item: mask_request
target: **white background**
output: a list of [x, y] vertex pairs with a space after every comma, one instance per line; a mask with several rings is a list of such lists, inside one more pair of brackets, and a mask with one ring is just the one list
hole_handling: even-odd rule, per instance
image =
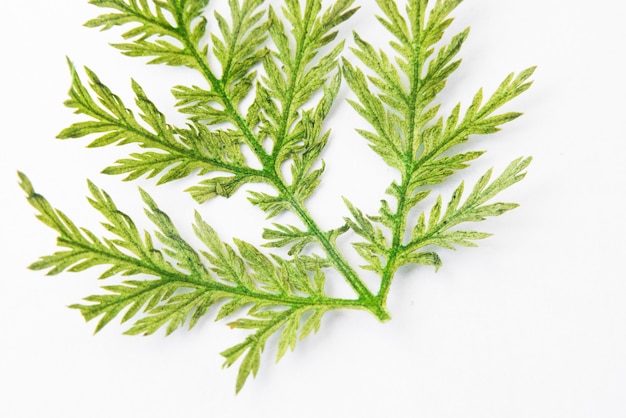
[[[164, 109], [172, 108], [168, 88], [177, 83], [200, 82], [191, 72], [176, 68], [146, 67], [143, 60], [123, 57], [106, 43], [117, 41], [119, 32], [103, 33], [80, 26], [100, 11], [83, 0], [30, 0], [5, 2], [0, 6], [2, 54], [0, 69], [0, 201], [0, 416], [10, 418], [51, 417], [247, 417], [392, 417], [457, 418], [588, 417], [621, 418], [626, 416], [626, 217], [624, 211], [626, 140], [624, 61], [626, 33], [626, 3], [616, 0], [466, 0], [455, 12], [454, 31], [472, 25], [472, 33], [461, 55], [464, 61], [442, 97], [447, 110], [459, 100], [467, 104], [478, 86], [490, 91], [510, 72], [538, 64], [534, 87], [506, 109], [526, 112], [498, 135], [474, 139], [474, 148], [490, 150], [475, 166], [452, 179], [475, 178], [490, 166], [500, 169], [517, 156], [534, 155], [527, 179], [504, 194], [502, 198], [523, 204], [518, 210], [478, 226], [496, 235], [475, 248], [441, 252], [444, 264], [438, 273], [424, 266], [401, 273], [395, 283], [388, 303], [394, 320], [382, 325], [366, 313], [342, 312], [326, 315], [320, 333], [304, 341], [275, 366], [273, 346], [268, 347], [259, 375], [234, 396], [235, 369], [221, 370], [220, 351], [240, 341], [241, 336], [222, 324], [206, 320], [191, 332], [179, 331], [170, 336], [130, 337], [120, 335], [125, 328], [113, 323], [95, 337], [78, 312], [65, 307], [99, 291], [95, 271], [49, 278], [25, 268], [37, 258], [54, 250], [54, 233], [36, 221], [17, 184], [16, 170], [27, 172], [38, 190], [80, 223], [96, 230], [98, 221], [85, 199], [87, 177], [109, 191], [122, 209], [144, 222], [136, 187], [147, 188], [188, 237], [195, 203], [180, 191], [192, 184], [190, 180], [158, 187], [150, 179], [127, 183], [98, 173], [130, 150], [124, 148], [86, 149], [87, 140], [55, 141], [58, 131], [79, 119], [62, 105], [70, 82], [64, 56], [94, 69], [109, 86], [131, 104], [129, 77], [135, 77]], [[343, 194], [371, 213], [393, 176], [352, 129], [365, 126], [344, 100], [350, 96], [346, 85], [327, 124], [334, 131], [324, 159], [328, 163], [323, 185], [311, 201], [311, 208], [327, 226], [336, 226], [346, 213], [340, 198]], [[216, 200], [198, 209], [228, 240], [234, 236], [257, 242], [264, 216], [246, 203], [243, 191], [230, 200]], [[357, 0], [362, 9], [340, 32], [350, 41], [352, 28], [371, 41], [385, 39], [374, 19], [375, 1]]]

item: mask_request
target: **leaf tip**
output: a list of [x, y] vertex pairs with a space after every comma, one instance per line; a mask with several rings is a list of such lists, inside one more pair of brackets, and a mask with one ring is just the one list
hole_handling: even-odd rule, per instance
[[29, 197], [33, 196], [35, 192], [31, 182], [27, 176], [23, 173], [21, 171], [17, 171], [17, 173], [19, 180], [19, 184], [22, 189], [27, 195]]

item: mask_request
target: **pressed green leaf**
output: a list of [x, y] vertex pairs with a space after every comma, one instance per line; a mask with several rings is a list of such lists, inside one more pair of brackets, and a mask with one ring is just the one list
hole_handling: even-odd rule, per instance
[[[455, 152], [455, 147], [469, 141], [473, 135], [491, 134], [500, 130], [501, 126], [519, 117], [519, 112], [498, 113], [501, 107], [530, 87], [533, 68], [508, 75], [488, 99], [480, 88], [463, 114], [460, 103], [447, 116], [439, 115], [440, 104], [436, 101], [446, 85], [449, 76], [460, 67], [461, 60], [457, 58], [469, 34], [469, 28], [442, 42], [445, 33], [452, 23], [451, 14], [462, 0], [439, 0], [431, 3], [426, 0], [409, 0], [404, 11], [394, 0], [376, 0], [383, 14], [377, 20], [395, 37], [390, 43], [394, 56], [383, 50], [378, 51], [359, 34], [354, 35], [356, 47], [352, 50], [367, 70], [359, 68], [344, 59], [343, 73], [357, 100], [350, 101], [354, 108], [371, 126], [372, 130], [358, 130], [378, 155], [399, 172], [400, 180], [393, 180], [387, 191], [394, 201], [383, 199], [377, 216], [367, 216], [354, 207], [350, 208], [354, 220], [345, 220], [351, 229], [367, 241], [355, 244], [356, 250], [367, 263], [364, 268], [380, 272], [382, 281], [380, 295], [386, 296], [396, 271], [402, 265], [409, 263], [432, 265], [438, 269], [442, 262], [434, 252], [420, 250], [429, 245], [450, 248], [475, 245], [475, 241], [488, 237], [486, 233], [453, 229], [457, 225], [467, 222], [477, 222], [509, 211], [518, 205], [507, 203], [486, 203], [498, 193], [523, 178], [523, 171], [531, 160], [517, 160], [497, 179], [490, 183], [490, 172], [483, 176], [462, 204], [463, 182], [455, 191], [446, 207], [440, 195], [429, 209], [421, 208], [416, 220], [410, 220], [413, 209], [421, 206], [433, 186], [444, 182], [455, 173], [469, 167], [471, 162], [483, 155], [484, 151]], [[407, 229], [413, 230], [411, 236], [407, 236]]]
[[[358, 11], [354, 0], [286, 0], [270, 5], [262, 0], [228, 0], [219, 12], [208, 12], [209, 0], [88, 0], [103, 11], [85, 26], [105, 30], [122, 27], [121, 40], [111, 44], [124, 54], [154, 64], [186, 67], [200, 78], [186, 75], [170, 90], [184, 122], [176, 127], [165, 108], [151, 99], [152, 93], [131, 78], [128, 103], [87, 67], [80, 74], [70, 61], [71, 85], [66, 106], [83, 117], [57, 134], [60, 139], [89, 138], [88, 148], [130, 144], [134, 149], [103, 170], [105, 174], [123, 175], [127, 181], [155, 177], [157, 185], [183, 179], [191, 197], [201, 204], [218, 196], [229, 197], [241, 189], [249, 191], [249, 201], [272, 218], [289, 211], [297, 220], [281, 219], [263, 229], [264, 249], [239, 239], [224, 240], [196, 211], [193, 227], [200, 248], [187, 238], [145, 189], [139, 190], [151, 228], [144, 230], [105, 192], [89, 181], [89, 203], [102, 219], [100, 232], [80, 226], [36, 192], [28, 178], [19, 172], [20, 184], [41, 221], [56, 232], [58, 249], [29, 266], [53, 276], [65, 272], [96, 273], [103, 291], [72, 305], [88, 321], [96, 320], [96, 333], [118, 317], [130, 335], [170, 334], [186, 325], [191, 328], [209, 316], [245, 333], [243, 341], [222, 352], [225, 368], [237, 364], [236, 392], [258, 372], [266, 350], [274, 343], [277, 362], [302, 339], [318, 331], [325, 313], [349, 308], [369, 312], [382, 321], [388, 320], [387, 295], [400, 267], [410, 264], [441, 268], [442, 261], [436, 250], [472, 246], [491, 235], [468, 226], [519, 207], [516, 203], [498, 202], [498, 194], [523, 179], [531, 159], [516, 159], [497, 176], [490, 169], [471, 187], [461, 180], [449, 197], [434, 195], [436, 187], [467, 168], [486, 151], [472, 149], [475, 136], [495, 133], [522, 114], [502, 107], [531, 87], [534, 67], [507, 76], [492, 93], [479, 89], [468, 103], [456, 103], [446, 115], [447, 104], [439, 102], [452, 74], [461, 68], [462, 50], [470, 29], [448, 34], [453, 13], [463, 0], [378, 0], [378, 21], [391, 40], [386, 48], [377, 49], [362, 30], [353, 32], [352, 62], [344, 52], [347, 39], [341, 39], [341, 26]], [[343, 79], [354, 94], [346, 100], [369, 126], [356, 131], [393, 171], [378, 210], [372, 216], [345, 199], [349, 214], [335, 228], [323, 228], [308, 208], [322, 179], [326, 146], [331, 139], [332, 110], [338, 97], [347, 96], [341, 91]], [[326, 288], [335, 289], [333, 281], [343, 279], [355, 293], [347, 299], [329, 295]], [[345, 248], [362, 258], [361, 267], [375, 273], [378, 283], [353, 266]], [[219, 219], [209, 210], [213, 223], [237, 224], [237, 218]]]

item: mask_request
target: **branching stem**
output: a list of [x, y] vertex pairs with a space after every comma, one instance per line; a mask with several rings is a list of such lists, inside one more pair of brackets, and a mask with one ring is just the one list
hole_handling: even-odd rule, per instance
[[[263, 166], [263, 171], [268, 184], [276, 188], [281, 195], [285, 196], [294, 212], [306, 226], [311, 234], [315, 236], [317, 241], [335, 267], [355, 291], [359, 297], [349, 306], [369, 310], [382, 321], [390, 320], [390, 315], [385, 308], [367, 287], [345, 258], [322, 230], [305, 207], [303, 203], [298, 201], [285, 182], [274, 161], [273, 157], [265, 151], [248, 125], [245, 119], [234, 105], [231, 99], [224, 89], [220, 80], [212, 71], [198, 49], [197, 45], [190, 42], [188, 36], [182, 35], [183, 39], [187, 40], [185, 46], [192, 54], [207, 81], [220, 96], [224, 105], [233, 118], [237, 127], [244, 135], [247, 144], [252, 150]], [[281, 132], [284, 137], [287, 127], [288, 119], [286, 115]], [[334, 302], [328, 306], [336, 305]], [[326, 302], [333, 300], [329, 298]]]

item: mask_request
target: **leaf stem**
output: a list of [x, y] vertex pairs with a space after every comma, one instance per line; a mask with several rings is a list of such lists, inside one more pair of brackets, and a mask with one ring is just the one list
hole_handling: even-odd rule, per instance
[[386, 264], [382, 274], [380, 288], [376, 296], [378, 303], [382, 306], [386, 306], [387, 297], [397, 268], [396, 263], [396, 259], [403, 244], [402, 240], [406, 226], [407, 218], [407, 192], [410, 179], [410, 175], [403, 175], [403, 180], [399, 190], [398, 206], [396, 213], [396, 225], [392, 232], [392, 245], [390, 249]]
[[407, 125], [405, 136], [404, 168], [401, 185], [398, 189], [398, 203], [395, 217], [396, 223], [392, 233], [392, 243], [386, 265], [382, 275], [380, 288], [377, 297], [380, 304], [384, 306], [397, 268], [396, 259], [403, 245], [404, 232], [406, 228], [408, 213], [407, 203], [411, 176], [414, 170], [416, 149], [415, 148], [415, 136], [417, 132], [416, 119], [424, 109], [418, 103], [422, 82], [420, 74], [423, 64], [420, 60], [421, 52], [420, 31], [416, 31], [413, 46], [413, 60], [415, 64], [411, 66], [410, 93], [408, 100], [408, 115], [405, 121]]
[[377, 298], [363, 282], [341, 253], [338, 251], [336, 246], [318, 226], [304, 205], [299, 203], [288, 188], [284, 184], [280, 184], [281, 189], [280, 192], [288, 196], [293, 210], [306, 225], [310, 233], [316, 237], [317, 241], [337, 269], [359, 296], [359, 300], [373, 312], [381, 321], [385, 321], [391, 318], [389, 313], [384, 306], [380, 304]]

